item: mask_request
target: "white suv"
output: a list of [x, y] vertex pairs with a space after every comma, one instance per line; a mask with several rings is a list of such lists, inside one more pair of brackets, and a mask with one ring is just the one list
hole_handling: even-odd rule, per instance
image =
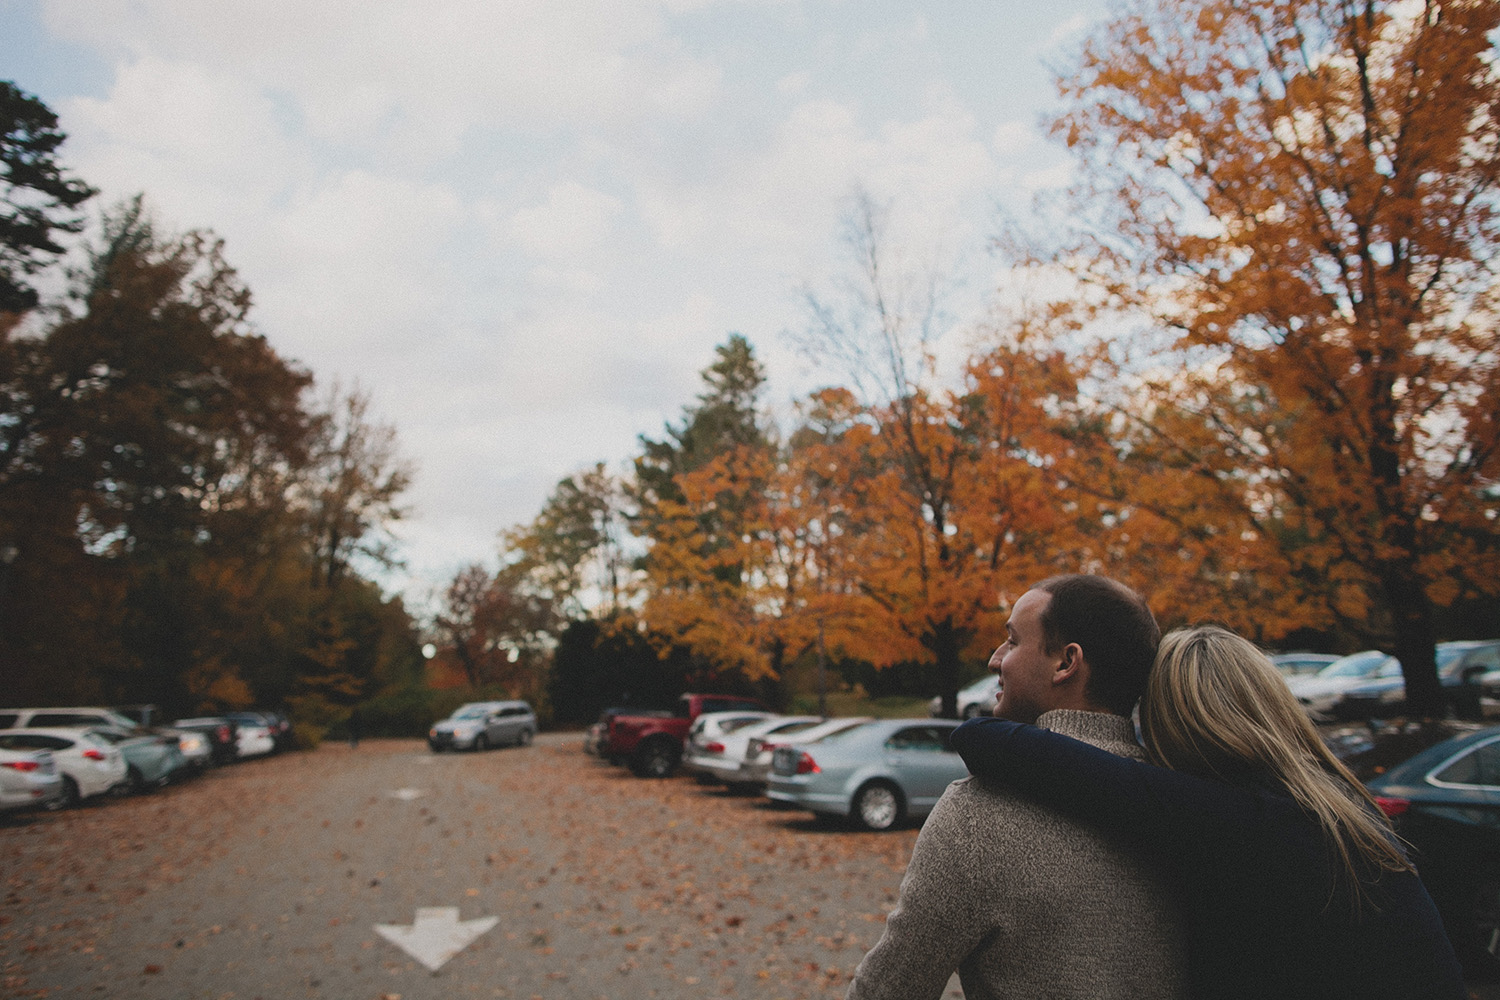
[[[990, 672], [984, 677], [970, 684], [958, 692], [956, 705], [958, 716], [963, 719], [970, 719], [983, 715], [990, 715], [995, 707], [999, 692], [999, 675]], [[942, 697], [934, 697], [929, 704], [929, 716], [936, 718], [942, 713]]]

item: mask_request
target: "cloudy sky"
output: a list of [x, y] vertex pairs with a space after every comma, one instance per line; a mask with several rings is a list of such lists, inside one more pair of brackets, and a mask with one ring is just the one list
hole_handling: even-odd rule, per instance
[[1105, 0], [1054, 0], [1046, 4], [961, 0], [935, 5], [855, 0], [0, 0], [0, 75], [41, 98], [62, 118], [64, 163], [103, 192], [99, 205], [142, 191], [169, 229], [213, 228], [256, 297], [255, 321], [281, 354], [307, 365], [322, 382], [359, 383], [419, 468], [410, 521], [399, 528], [410, 569], [397, 585], [418, 601], [466, 561], [493, 561], [499, 530], [532, 519], [558, 479], [600, 460], [618, 466], [696, 396], [701, 372], [730, 331], [746, 334], [770, 372], [768, 403], [781, 413], [810, 389], [840, 378], [799, 355], [785, 332], [805, 325], [799, 288], [824, 286], [840, 268], [840, 221], [856, 188], [890, 204], [901, 241], [961, 279], [955, 314], [975, 309], [994, 279], [984, 249], [997, 210], [1024, 214], [1032, 192], [1065, 176], [1067, 156], [1043, 138], [1037, 120], [1055, 100], [1050, 73], [1104, 9]]

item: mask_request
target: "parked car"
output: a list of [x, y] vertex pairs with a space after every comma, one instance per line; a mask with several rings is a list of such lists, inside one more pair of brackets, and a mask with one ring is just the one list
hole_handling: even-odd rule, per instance
[[43, 708], [0, 709], [0, 729], [13, 728], [89, 727], [100, 725], [113, 727], [129, 731], [141, 728], [135, 720], [113, 709], [105, 707], [51, 707]]
[[123, 754], [127, 765], [126, 779], [122, 787], [132, 793], [140, 793], [162, 787], [187, 767], [176, 737], [153, 734], [144, 734], [115, 727], [96, 726], [85, 731], [89, 734], [111, 744]]
[[1413, 851], [1413, 858], [1443, 918], [1448, 935], [1472, 979], [1500, 979], [1500, 727], [1490, 727], [1444, 741], [1421, 752], [1367, 783], [1369, 789]]
[[670, 717], [673, 713], [669, 710], [645, 710], [632, 706], [616, 706], [603, 709], [598, 719], [586, 732], [584, 744], [585, 752], [607, 759], [612, 763], [621, 763], [619, 755], [611, 753], [609, 741], [609, 732], [612, 719], [619, 715], [628, 715]]
[[523, 701], [471, 702], [460, 707], [449, 718], [436, 723], [429, 729], [428, 742], [433, 752], [455, 749], [483, 750], [490, 747], [511, 744], [524, 746], [532, 742], [537, 728], [537, 721], [531, 706]]
[[0, 749], [17, 750], [49, 750], [58, 769], [62, 774], [63, 795], [55, 802], [60, 807], [75, 806], [83, 800], [107, 793], [126, 782], [127, 764], [121, 751], [106, 741], [81, 729], [56, 727], [52, 728], [19, 728], [0, 731]]
[[797, 732], [808, 729], [823, 721], [821, 716], [772, 716], [739, 726], [712, 739], [690, 738], [683, 762], [684, 767], [694, 770], [711, 780], [734, 786], [743, 783], [742, 771], [747, 747], [752, 737], [781, 734], [789, 737]]
[[[1447, 699], [1461, 718], [1478, 718], [1480, 714], [1480, 688], [1487, 673], [1500, 669], [1500, 640], [1456, 641], [1439, 643], [1435, 650], [1438, 679]], [[1329, 711], [1338, 719], [1382, 718], [1398, 714], [1405, 709], [1405, 679], [1398, 671], [1395, 676], [1375, 678], [1345, 690]]]
[[180, 719], [173, 722], [171, 727], [176, 731], [200, 735], [209, 742], [209, 761], [216, 766], [230, 763], [238, 758], [238, 725], [231, 719], [216, 716]]
[[1298, 651], [1271, 654], [1268, 658], [1285, 679], [1315, 675], [1339, 658], [1337, 654], [1324, 654]]
[[[991, 714], [998, 698], [999, 690], [999, 675], [991, 673], [960, 690], [957, 695], [956, 710], [959, 718], [968, 719]], [[929, 716], [936, 718], [942, 715], [942, 697], [933, 697], [929, 703]]]
[[261, 756], [266, 756], [274, 752], [276, 747], [271, 728], [266, 722], [246, 713], [235, 713], [229, 716], [235, 724], [235, 739], [236, 759], [241, 760]]
[[1401, 666], [1396, 658], [1380, 650], [1367, 650], [1339, 658], [1314, 675], [1303, 677], [1295, 677], [1288, 680], [1288, 687], [1315, 721], [1333, 721], [1332, 708], [1347, 690], [1369, 680], [1400, 676]]
[[52, 753], [45, 749], [0, 749], [0, 811], [7, 812], [35, 808], [44, 808], [61, 800], [64, 792], [63, 779]]
[[707, 772], [700, 769], [700, 764], [714, 763], [723, 753], [723, 739], [738, 729], [781, 717], [775, 713], [762, 710], [745, 709], [734, 711], [709, 712], [698, 716], [692, 723], [685, 738], [681, 766], [688, 772], [707, 776]]
[[794, 743], [808, 746], [836, 733], [873, 721], [872, 717], [843, 717], [826, 719], [817, 725], [788, 734], [784, 733], [752, 736], [748, 740], [738, 779], [739, 783], [764, 787], [768, 781], [774, 752], [778, 747]]
[[159, 730], [161, 734], [175, 739], [179, 750], [184, 760], [185, 770], [196, 773], [212, 766], [215, 762], [213, 758], [213, 744], [211, 739], [206, 733], [174, 728]]
[[196, 769], [207, 765], [211, 751], [209, 745], [189, 734], [173, 728], [150, 724], [155, 714], [155, 705], [138, 705], [117, 708], [86, 706], [0, 710], [0, 728], [33, 727], [105, 728], [140, 736], [152, 736], [176, 742], [184, 763]]
[[888, 830], [906, 820], [926, 817], [950, 783], [969, 774], [960, 756], [952, 750], [949, 740], [957, 720], [880, 719], [830, 736], [810, 745], [792, 744], [775, 749], [766, 793], [772, 800], [798, 806], [820, 814], [847, 817], [866, 830]]
[[666, 715], [656, 712], [634, 712], [617, 714], [610, 718], [606, 739], [609, 759], [627, 762], [633, 773], [640, 777], [665, 778], [673, 773], [681, 760], [687, 735], [692, 725], [703, 714], [726, 711], [767, 711], [767, 707], [754, 699], [734, 696], [687, 693], [680, 696], [674, 709]]
[[258, 732], [254, 740], [254, 748], [241, 756], [257, 755], [261, 753], [274, 753], [285, 749], [290, 740], [290, 723], [285, 716], [275, 712], [246, 710], [223, 713], [225, 717], [236, 723], [242, 734], [245, 729], [263, 729], [265, 737], [270, 740], [270, 748], [263, 751], [258, 748], [261, 744]]

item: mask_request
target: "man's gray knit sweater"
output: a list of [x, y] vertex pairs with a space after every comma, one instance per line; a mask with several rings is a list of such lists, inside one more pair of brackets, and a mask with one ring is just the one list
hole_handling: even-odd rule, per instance
[[[1017, 998], [1175, 1000], [1186, 995], [1183, 937], [1172, 902], [1157, 878], [1092, 830], [971, 776], [951, 784], [922, 828], [882, 938], [859, 965], [847, 1000], [937, 1000], [955, 968], [959, 971], [966, 1000]], [[1058, 711], [1043, 714], [1037, 724], [1121, 755], [1143, 758], [1129, 719], [1105, 713]]]

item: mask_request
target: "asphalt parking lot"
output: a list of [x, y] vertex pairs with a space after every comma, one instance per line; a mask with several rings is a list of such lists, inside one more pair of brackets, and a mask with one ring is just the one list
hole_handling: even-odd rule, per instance
[[581, 753], [579, 735], [543, 735], [529, 748], [434, 756], [417, 741], [373, 741], [237, 764], [151, 795], [1, 820], [0, 995], [18, 997], [264, 998], [595, 997], [829, 997], [842, 995], [856, 963], [879, 935], [917, 831], [865, 835], [817, 824], [808, 816], [681, 778], [647, 782]]
[[[0, 997], [424, 1000], [430, 998], [839, 997], [856, 965], [878, 937], [896, 894], [917, 830], [861, 834], [683, 778], [648, 782], [583, 754], [577, 734], [552, 734], [528, 748], [433, 756], [420, 741], [373, 741], [241, 763], [147, 796], [94, 803], [73, 811], [0, 817]], [[1500, 987], [1476, 987], [1475, 998], [1500, 1000]], [[946, 996], [962, 997], [955, 977]]]

